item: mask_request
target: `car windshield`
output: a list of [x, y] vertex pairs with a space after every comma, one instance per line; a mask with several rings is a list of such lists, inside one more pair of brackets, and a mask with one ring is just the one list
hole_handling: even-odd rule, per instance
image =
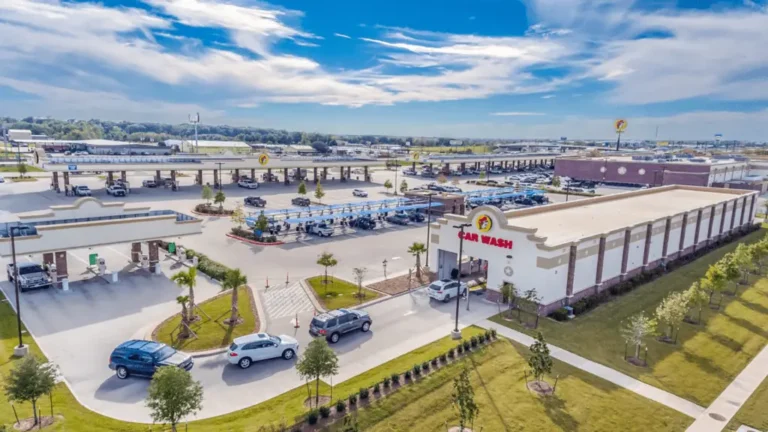
[[270, 336], [269, 340], [278, 344], [282, 341], [281, 340], [279, 337], [274, 336]]
[[177, 351], [172, 348], [168, 346], [165, 346], [154, 353], [153, 352], [153, 356], [156, 361], [161, 361], [173, 355], [173, 354]]
[[40, 266], [27, 266], [25, 267], [21, 267], [19, 270], [19, 274], [21, 275], [44, 272]]

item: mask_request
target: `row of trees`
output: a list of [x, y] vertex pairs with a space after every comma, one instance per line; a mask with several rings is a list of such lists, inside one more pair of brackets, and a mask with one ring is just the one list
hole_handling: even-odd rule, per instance
[[[630, 318], [621, 330], [624, 340], [634, 348], [634, 358], [639, 359], [640, 350], [649, 336], [661, 333], [660, 341], [676, 343], [678, 330], [684, 321], [699, 326], [702, 322], [702, 310], [707, 305], [719, 311], [724, 295], [737, 295], [739, 284], [747, 284], [749, 275], [754, 272], [761, 274], [768, 254], [768, 235], [761, 240], [750, 245], [742, 243], [732, 252], [727, 254], [708, 268], [703, 278], [695, 282], [686, 290], [673, 292], [666, 296], [657, 307], [654, 314], [649, 316], [642, 312]], [[731, 291], [726, 291], [729, 285], [732, 287]], [[718, 302], [714, 304], [716, 295]]]
[[[319, 180], [316, 184], [315, 189], [312, 195], [321, 203], [322, 198], [326, 195], [322, 186]], [[306, 196], [308, 192], [306, 185], [303, 180], [298, 187], [297, 193], [302, 196]]]

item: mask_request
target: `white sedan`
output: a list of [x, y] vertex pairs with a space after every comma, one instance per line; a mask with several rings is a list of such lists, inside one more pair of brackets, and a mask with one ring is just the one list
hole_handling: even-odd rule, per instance
[[259, 187], [259, 183], [256, 182], [251, 180], [242, 180], [238, 181], [238, 186], [241, 187], [251, 189], [256, 189]]
[[368, 193], [366, 191], [358, 189], [354, 189], [353, 192], [353, 196], [360, 197], [368, 197]]
[[240, 337], [235, 339], [228, 349], [227, 353], [227, 357], [230, 364], [237, 364], [240, 368], [245, 369], [249, 368], [253, 362], [281, 357], [287, 361], [295, 357], [299, 349], [299, 344], [297, 340], [287, 335], [273, 336], [266, 333], [257, 333]]

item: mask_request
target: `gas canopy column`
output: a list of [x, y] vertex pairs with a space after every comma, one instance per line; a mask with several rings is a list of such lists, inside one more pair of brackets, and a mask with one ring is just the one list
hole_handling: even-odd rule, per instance
[[319, 179], [318, 178], [318, 171], [317, 167], [313, 167], [313, 177], [314, 183], [318, 183]]
[[131, 253], [131, 261], [134, 263], [139, 263], [141, 259], [142, 250], [141, 245], [142, 244], [138, 242], [134, 242], [133, 244], [132, 242]]
[[289, 185], [290, 183], [289, 177], [288, 168], [284, 168], [283, 171], [284, 181], [284, 185]]

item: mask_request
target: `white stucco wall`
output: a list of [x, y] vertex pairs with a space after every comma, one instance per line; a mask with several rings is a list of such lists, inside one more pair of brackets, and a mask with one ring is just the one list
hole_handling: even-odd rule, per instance
[[654, 223], [653, 228], [659, 232], [652, 237], [649, 252], [648, 263], [653, 262], [662, 258], [663, 258], [663, 254], [664, 231], [666, 224], [666, 220], [662, 220]]
[[688, 217], [685, 231], [685, 235], [683, 249], [690, 247], [694, 244], [696, 229], [696, 220], [698, 211], [688, 212]]
[[624, 231], [620, 231], [613, 233], [606, 237], [606, 249], [604, 257], [602, 280], [605, 281], [621, 275], [621, 267], [623, 252], [623, 247], [621, 246], [609, 250], [608, 245], [611, 241], [623, 239], [624, 235]]
[[[679, 251], [679, 244], [681, 232], [679, 225], [677, 228], [672, 228], [669, 235], [667, 251], [667, 255], [670, 255], [674, 253]], [[682, 215], [677, 215], [672, 218], [672, 224], [679, 224], [682, 220]]]
[[[645, 239], [643, 238], [631, 242], [629, 247], [626, 271], [629, 272], [635, 269], [642, 268], [645, 243]], [[643, 225], [632, 229], [632, 236], [634, 236], [645, 232], [647, 228]]]
[[[598, 258], [598, 254], [594, 252], [599, 248], [599, 238], [579, 243], [577, 247], [577, 258], [574, 275], [573, 294], [577, 293], [585, 289], [595, 286], [596, 273]], [[592, 252], [590, 256], [585, 256], [587, 252]]]

